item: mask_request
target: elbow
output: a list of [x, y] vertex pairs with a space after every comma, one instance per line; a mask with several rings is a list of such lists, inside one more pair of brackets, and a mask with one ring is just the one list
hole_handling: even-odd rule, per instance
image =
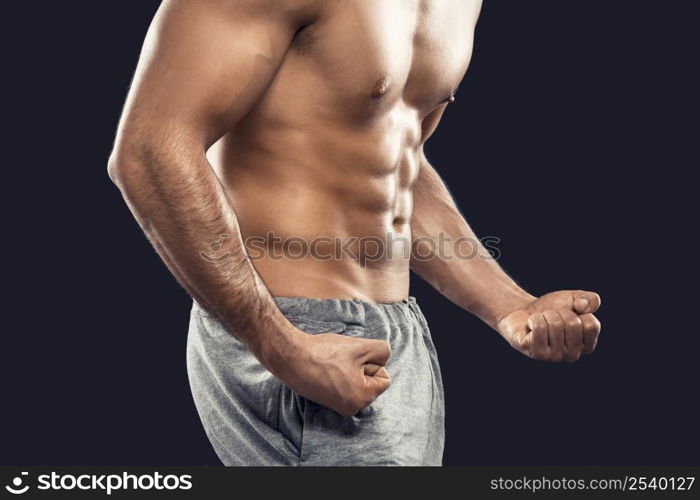
[[124, 194], [130, 191], [130, 187], [139, 182], [142, 176], [144, 163], [142, 159], [125, 157], [124, 155], [113, 152], [110, 156], [107, 167], [107, 173], [110, 179], [119, 189]]
[[134, 149], [130, 143], [132, 141], [125, 141], [119, 138], [110, 154], [107, 164], [107, 173], [111, 181], [122, 190], [126, 180], [134, 175], [134, 169], [142, 162], [139, 158], [140, 155], [133, 154]]
[[185, 159], [193, 158], [199, 151], [204, 158], [205, 152], [185, 136], [172, 134], [167, 140], [145, 134], [135, 137], [133, 133], [123, 132], [118, 135], [117, 140], [108, 160], [107, 173], [112, 182], [123, 192], [139, 189], [143, 184], [153, 182], [162, 175], [162, 171], [172, 171], [174, 167], [185, 167]]
[[110, 179], [120, 190], [124, 191], [132, 182], [142, 177], [144, 170], [148, 164], [147, 155], [141, 152], [135, 152], [134, 148], [116, 147], [111, 153], [107, 163], [107, 173]]
[[119, 186], [120, 171], [122, 170], [119, 160], [117, 155], [113, 152], [110, 156], [107, 165], [107, 173], [110, 179], [115, 185]]
[[180, 135], [173, 134], [166, 140], [146, 134], [140, 134], [136, 138], [131, 131], [121, 131], [107, 162], [107, 173], [112, 182], [123, 191], [131, 185], [136, 186], [140, 183], [152, 178], [167, 166], [177, 165], [182, 162], [181, 156], [190, 157], [196, 145], [188, 144], [187, 140]]

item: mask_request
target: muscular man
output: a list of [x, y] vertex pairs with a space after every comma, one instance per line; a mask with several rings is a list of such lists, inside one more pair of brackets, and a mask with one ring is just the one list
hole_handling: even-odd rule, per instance
[[[108, 170], [145, 233], [176, 278], [194, 299], [187, 348], [188, 372], [197, 409], [211, 443], [225, 464], [260, 465], [441, 465], [444, 437], [443, 389], [437, 358], [425, 319], [408, 289], [411, 268], [454, 303], [481, 318], [523, 354], [542, 361], [573, 361], [594, 349], [600, 326], [593, 314], [601, 303], [596, 293], [560, 290], [537, 298], [525, 292], [499, 268], [475, 237], [422, 150], [449, 104], [468, 66], [481, 0], [164, 0], [149, 31], [119, 128]], [[458, 248], [435, 244], [460, 241]]]

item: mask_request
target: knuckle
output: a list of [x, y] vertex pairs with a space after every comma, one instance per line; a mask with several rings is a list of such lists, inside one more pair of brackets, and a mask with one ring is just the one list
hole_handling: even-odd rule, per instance
[[581, 324], [580, 320], [577, 318], [572, 318], [567, 321], [566, 325], [567, 329], [573, 330], [574, 329], [578, 328]]
[[600, 322], [596, 316], [592, 314], [589, 313], [582, 316], [581, 319], [584, 324], [587, 328], [600, 328]]
[[561, 329], [565, 326], [564, 325], [563, 321], [559, 320], [550, 320], [549, 322], [551, 326], [555, 329]]
[[558, 330], [554, 331], [550, 331], [549, 336], [550, 340], [556, 345], [560, 345], [563, 344], [564, 339], [565, 335], [563, 330]]
[[383, 341], [382, 340], [382, 344], [383, 352], [388, 356], [390, 356], [392, 352], [391, 346], [390, 346], [389, 342]]
[[602, 327], [601, 323], [597, 318], [593, 317], [593, 322], [596, 333], [599, 333]]
[[555, 311], [547, 311], [544, 316], [545, 316], [546, 322], [549, 326], [554, 327], [563, 326], [563, 322], [559, 314]]
[[528, 326], [530, 326], [533, 332], [539, 331], [542, 327], [542, 323], [537, 319], [533, 316], [531, 316], [531, 318], [528, 322]]

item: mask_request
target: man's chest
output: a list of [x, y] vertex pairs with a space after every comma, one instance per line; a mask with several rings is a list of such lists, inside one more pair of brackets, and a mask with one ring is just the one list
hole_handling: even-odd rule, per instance
[[341, 95], [350, 107], [369, 102], [379, 108], [390, 105], [400, 98], [413, 108], [427, 111], [450, 97], [464, 75], [472, 54], [473, 34], [481, 0], [337, 0], [326, 12], [323, 19], [298, 36], [294, 49], [300, 57], [308, 58], [314, 72], [318, 72], [334, 95]]

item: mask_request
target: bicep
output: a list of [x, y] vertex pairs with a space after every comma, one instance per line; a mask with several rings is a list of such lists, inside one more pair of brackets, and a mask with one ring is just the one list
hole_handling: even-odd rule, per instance
[[165, 0], [161, 6], [148, 32], [125, 109], [120, 131], [130, 135], [167, 135], [175, 129], [185, 133], [206, 147], [218, 139], [249, 110], [260, 97], [274, 77], [283, 60], [296, 29], [295, 20], [281, 12], [272, 12], [264, 7], [268, 2], [257, 0]]

